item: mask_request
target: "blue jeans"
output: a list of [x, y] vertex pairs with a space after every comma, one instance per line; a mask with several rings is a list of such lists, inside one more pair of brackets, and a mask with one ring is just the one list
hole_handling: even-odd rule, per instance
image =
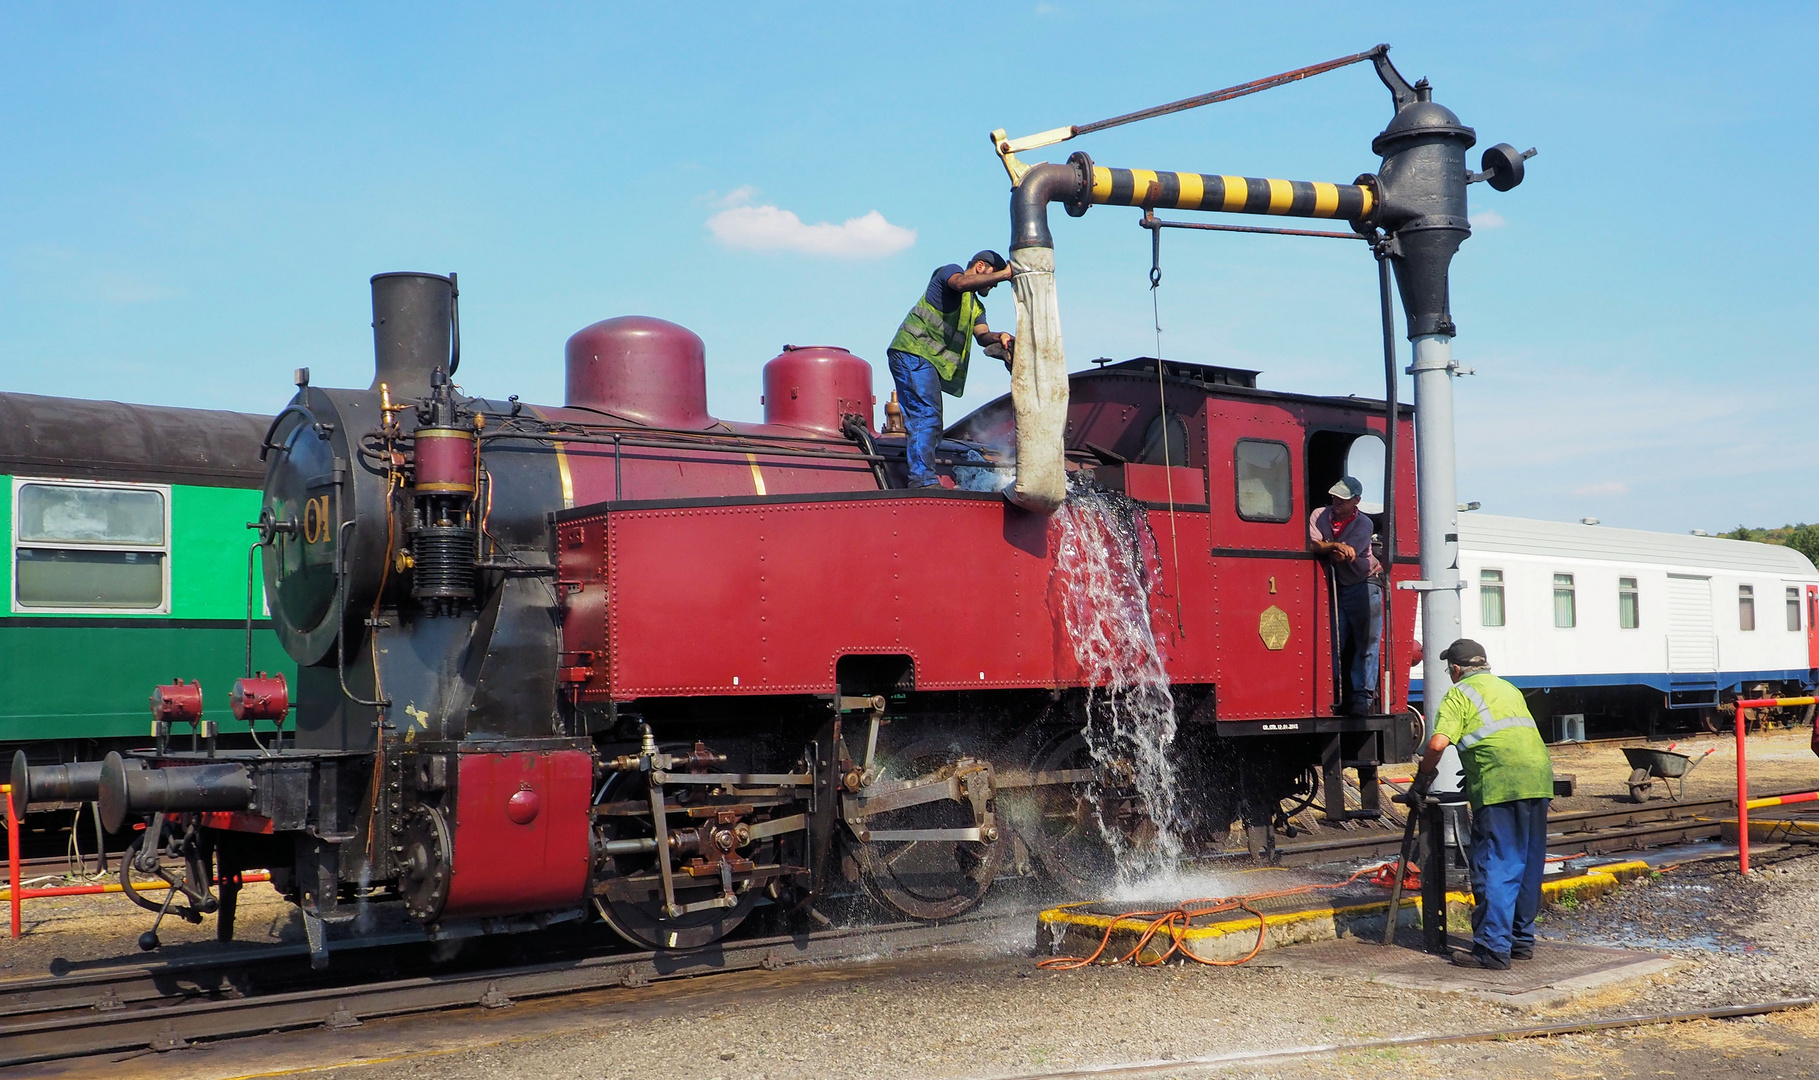
[[1474, 954], [1508, 958], [1513, 947], [1531, 951], [1535, 940], [1533, 925], [1540, 903], [1542, 879], [1546, 860], [1549, 799], [1523, 799], [1483, 807], [1473, 812], [1470, 874], [1475, 901], [1472, 917]]
[[919, 356], [893, 349], [887, 351], [889, 366], [897, 391], [906, 429], [906, 459], [910, 487], [934, 486], [939, 484], [934, 463], [934, 454], [942, 434], [942, 394], [939, 374], [930, 362]]
[[1375, 583], [1367, 581], [1337, 587], [1338, 618], [1336, 652], [1342, 678], [1342, 698], [1345, 703], [1355, 705], [1373, 701], [1377, 682], [1377, 631], [1381, 610], [1381, 593]]

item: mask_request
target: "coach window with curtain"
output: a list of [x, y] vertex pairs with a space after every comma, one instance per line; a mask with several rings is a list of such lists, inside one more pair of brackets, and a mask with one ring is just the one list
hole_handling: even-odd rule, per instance
[[1619, 612], [1621, 629], [1635, 629], [1639, 627], [1639, 602], [1638, 579], [1633, 577], [1620, 577], [1619, 582]]
[[1576, 626], [1576, 600], [1573, 574], [1553, 574], [1554, 621], [1556, 628], [1572, 628]]
[[1788, 630], [1796, 632], [1802, 629], [1800, 589], [1796, 587], [1789, 587], [1785, 589], [1786, 607], [1786, 621]]
[[1741, 631], [1752, 631], [1756, 628], [1753, 586], [1749, 585], [1740, 585], [1738, 590], [1739, 604], [1739, 623]]
[[1480, 573], [1481, 625], [1485, 627], [1501, 627], [1505, 625], [1505, 602], [1503, 578], [1503, 571], [1495, 569], [1483, 569]]

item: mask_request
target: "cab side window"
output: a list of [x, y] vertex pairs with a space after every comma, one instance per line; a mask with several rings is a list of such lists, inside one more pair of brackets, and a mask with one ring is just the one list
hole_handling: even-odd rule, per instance
[[1291, 519], [1291, 468], [1289, 447], [1282, 442], [1248, 439], [1239, 439], [1234, 451], [1237, 509], [1240, 518], [1248, 521], [1285, 522]]

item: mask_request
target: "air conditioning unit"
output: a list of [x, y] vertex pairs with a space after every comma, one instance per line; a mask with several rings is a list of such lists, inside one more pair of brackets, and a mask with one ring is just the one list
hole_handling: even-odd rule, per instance
[[1556, 742], [1565, 743], [1586, 742], [1584, 714], [1560, 714], [1556, 716]]

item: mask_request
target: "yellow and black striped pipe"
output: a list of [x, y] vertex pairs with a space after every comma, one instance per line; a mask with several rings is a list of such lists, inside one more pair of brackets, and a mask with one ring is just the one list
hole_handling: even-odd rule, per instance
[[1089, 200], [1092, 204], [1131, 206], [1337, 219], [1353, 221], [1369, 217], [1375, 205], [1371, 188], [1355, 184], [1341, 184], [1093, 166]]

